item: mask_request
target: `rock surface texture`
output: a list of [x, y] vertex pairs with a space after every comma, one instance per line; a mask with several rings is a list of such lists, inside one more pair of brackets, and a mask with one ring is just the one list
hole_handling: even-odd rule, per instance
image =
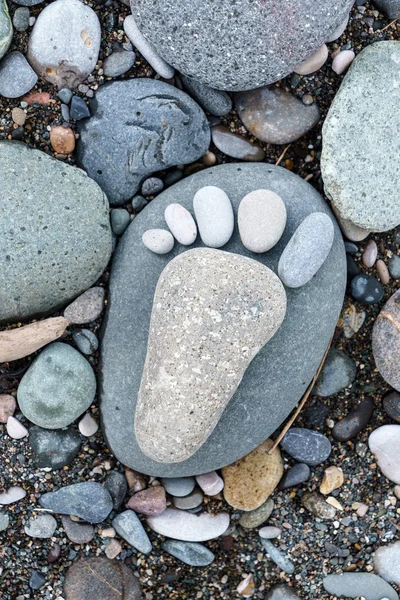
[[390, 132], [399, 130], [400, 124], [399, 112], [390, 108], [400, 102], [400, 88], [398, 84], [398, 67], [400, 60], [400, 41], [385, 41], [370, 45], [357, 56], [345, 77], [341, 86], [333, 101], [323, 126], [323, 147], [321, 159], [321, 170], [326, 193], [342, 217], [360, 227], [372, 231], [387, 231], [400, 224], [400, 201], [393, 172], [397, 168], [393, 152], [393, 138]]
[[11, 43], [13, 32], [12, 24], [11, 21], [6, 0], [0, 0], [0, 60], [7, 51]]
[[372, 350], [376, 365], [385, 381], [398, 391], [400, 391], [400, 375], [398, 367], [400, 356], [400, 290], [397, 290], [388, 300], [379, 314], [374, 325], [372, 337]]
[[279, 80], [287, 75], [326, 42], [342, 22], [353, 3], [349, 0], [337, 0], [333, 3], [327, 0], [316, 3], [311, 0], [302, 0], [295, 3], [285, 0], [278, 4], [273, 0], [267, 0], [255, 3], [251, 0], [237, 0], [233, 11], [231, 0], [166, 0], [161, 3], [156, 0], [132, 0], [131, 5], [132, 13], [142, 33], [158, 50], [162, 57], [179, 71], [215, 88], [225, 90], [241, 90], [252, 89]]
[[[137, 216], [124, 235], [117, 249], [111, 276], [106, 324], [102, 348], [101, 412], [105, 435], [115, 455], [125, 464], [141, 472], [168, 477], [206, 473], [232, 463], [250, 452], [280, 425], [306, 390], [321, 360], [336, 324], [342, 304], [346, 279], [345, 256], [341, 234], [327, 205], [311, 186], [285, 169], [269, 165], [248, 163], [223, 165], [189, 177], [164, 191]], [[151, 253], [142, 243], [142, 234], [151, 227], [165, 227], [164, 210], [170, 203], [178, 202], [191, 211], [194, 195], [206, 185], [215, 185], [226, 192], [237, 216], [238, 206], [243, 197], [254, 189], [268, 189], [279, 195], [286, 205], [288, 217], [283, 237], [268, 253], [255, 255], [242, 246], [236, 225], [232, 237], [222, 252], [231, 252], [256, 259], [276, 272], [279, 259], [285, 246], [300, 223], [309, 213], [322, 211], [331, 216], [335, 229], [335, 239], [327, 260], [309, 284], [297, 290], [287, 289], [287, 311], [283, 324], [275, 335], [254, 358], [216, 427], [206, 442], [191, 458], [178, 464], [161, 464], [148, 458], [140, 449], [133, 434], [136, 403], [147, 350], [148, 330], [143, 324], [149, 323], [154, 293], [161, 272], [171, 259], [186, 250], [177, 243], [170, 255], [162, 256]], [[194, 246], [203, 247], [199, 236]]]

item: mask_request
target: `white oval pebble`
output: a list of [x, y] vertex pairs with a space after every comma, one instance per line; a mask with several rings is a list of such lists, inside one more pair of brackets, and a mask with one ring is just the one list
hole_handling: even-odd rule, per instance
[[143, 243], [148, 249], [157, 254], [165, 254], [169, 253], [172, 249], [174, 245], [174, 239], [172, 235], [169, 231], [162, 229], [152, 229], [147, 231], [143, 234], [142, 239]]
[[196, 224], [192, 216], [188, 210], [178, 203], [171, 203], [165, 210], [164, 217], [169, 228], [176, 240], [183, 245], [191, 245], [195, 240], [197, 236], [197, 229]]
[[9, 490], [0, 494], [0, 505], [6, 505], [15, 503], [24, 498], [26, 494], [25, 490], [19, 486], [12, 486]]
[[397, 484], [400, 484], [400, 425], [391, 424], [382, 426], [373, 431], [369, 437], [368, 443], [370, 450], [374, 455], [380, 469], [387, 478]]
[[28, 431], [14, 416], [10, 416], [7, 421], [6, 427], [8, 435], [12, 438], [17, 440], [23, 438], [28, 435]]
[[167, 63], [158, 53], [156, 49], [143, 35], [140, 31], [132, 15], [130, 15], [125, 18], [123, 25], [125, 33], [131, 42], [159, 75], [165, 79], [171, 79], [174, 75], [174, 68]]
[[282, 199], [275, 193], [269, 190], [260, 189], [249, 193], [241, 200], [238, 211], [238, 224], [240, 236], [243, 244], [248, 250], [258, 253], [262, 253], [267, 251], [277, 244], [283, 233], [286, 223], [287, 214], [285, 205]]
[[350, 50], [344, 50], [338, 53], [333, 60], [332, 65], [332, 69], [335, 73], [340, 75], [345, 72], [353, 61], [355, 57], [354, 51]]
[[80, 433], [86, 437], [89, 437], [93, 435], [97, 432], [99, 428], [98, 424], [94, 418], [89, 414], [91, 413], [86, 413], [84, 417], [81, 420], [78, 425]]
[[307, 75], [315, 72], [321, 68], [325, 63], [328, 57], [328, 49], [325, 43], [324, 45], [320, 47], [320, 48], [294, 69], [294, 72], [301, 75]]
[[221, 189], [215, 186], [206, 186], [199, 190], [195, 195], [193, 201], [193, 206], [201, 239], [206, 246], [214, 248], [219, 248], [225, 245], [230, 239], [232, 235], [234, 227], [234, 217], [232, 205], [226, 193]]
[[265, 526], [259, 530], [259, 535], [261, 538], [268, 539], [273, 539], [278, 537], [281, 535], [282, 531], [280, 528], [272, 526]]
[[201, 542], [216, 538], [223, 534], [229, 528], [230, 518], [228, 513], [220, 513], [214, 516], [208, 513], [194, 514], [181, 510], [167, 508], [163, 513], [155, 517], [148, 517], [147, 522], [150, 528], [154, 531], [164, 536], [183, 541]]

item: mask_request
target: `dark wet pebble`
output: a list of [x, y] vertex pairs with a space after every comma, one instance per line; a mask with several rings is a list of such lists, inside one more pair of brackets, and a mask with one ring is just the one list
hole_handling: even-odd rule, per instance
[[70, 107], [70, 116], [72, 119], [79, 120], [90, 117], [90, 112], [88, 107], [83, 99], [79, 96], [73, 96]]
[[317, 400], [316, 400], [314, 404], [306, 409], [305, 414], [306, 421], [308, 426], [313, 429], [323, 429], [325, 426], [325, 422], [328, 417], [330, 412], [330, 408], [324, 404]]
[[332, 448], [329, 439], [321, 433], [309, 429], [301, 428], [291, 428], [281, 441], [281, 445], [284, 450], [298, 462], [313, 466], [323, 463], [330, 455]]
[[366, 397], [358, 406], [353, 409], [341, 420], [336, 423], [332, 431], [332, 434], [335, 439], [341, 442], [345, 442], [351, 440], [367, 426], [371, 418], [375, 408], [375, 404], [372, 397]]
[[310, 469], [308, 465], [304, 463], [295, 464], [295, 465], [287, 471], [285, 473], [279, 483], [278, 489], [282, 490], [297, 486], [309, 479], [311, 473]]
[[358, 274], [351, 280], [351, 294], [354, 299], [359, 302], [366, 305], [372, 305], [381, 301], [383, 297], [384, 293], [382, 285], [375, 277], [364, 274]]
[[131, 202], [131, 204], [132, 208], [135, 213], [139, 213], [148, 203], [148, 201], [140, 195], [135, 195], [137, 196], [134, 196]]
[[72, 426], [65, 430], [50, 430], [42, 428], [38, 426], [32, 426], [29, 430], [29, 443], [32, 449], [33, 455], [38, 467], [43, 468], [48, 467], [54, 469], [60, 469], [72, 462], [79, 452], [82, 440], [78, 432]]
[[126, 479], [124, 474], [117, 471], [110, 471], [105, 481], [104, 486], [110, 494], [113, 502], [113, 507], [116, 511], [121, 507], [127, 493], [128, 488]]
[[141, 188], [141, 192], [143, 196], [153, 196], [159, 193], [163, 190], [164, 186], [163, 182], [160, 178], [156, 177], [149, 177], [143, 182]]
[[83, 354], [87, 355], [91, 355], [98, 349], [99, 343], [97, 336], [91, 331], [87, 329], [82, 329], [77, 331], [72, 334], [73, 339], [78, 348]]
[[349, 241], [345, 241], [344, 244], [346, 253], [354, 255], [355, 254], [358, 252], [358, 246], [354, 243]]
[[348, 253], [346, 254], [347, 268], [347, 274], [348, 284], [351, 284], [351, 282], [354, 278], [356, 276], [360, 273], [360, 270], [357, 264], [352, 256]]
[[59, 544], [55, 543], [49, 550], [47, 556], [47, 560], [50, 564], [54, 563], [60, 558], [61, 554], [61, 548]]
[[165, 188], [169, 187], [181, 180], [183, 177], [183, 173], [181, 169], [176, 168], [170, 171], [165, 175], [164, 180], [164, 184]]
[[397, 391], [392, 391], [385, 395], [383, 399], [383, 407], [388, 416], [392, 419], [398, 423], [400, 423], [400, 393], [396, 392]]
[[44, 586], [46, 582], [46, 578], [41, 572], [34, 570], [31, 575], [29, 582], [29, 585], [32, 590], [37, 590]]

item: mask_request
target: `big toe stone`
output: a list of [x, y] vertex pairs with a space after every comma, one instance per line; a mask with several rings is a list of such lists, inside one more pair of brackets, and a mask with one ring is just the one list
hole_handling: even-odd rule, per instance
[[161, 275], [156, 289], [151, 319], [148, 349], [136, 409], [135, 428], [137, 440], [143, 452], [158, 462], [174, 463], [186, 460], [198, 450], [214, 429], [224, 409], [236, 390], [249, 364], [262, 347], [272, 338], [284, 319], [286, 308], [286, 295], [283, 285], [273, 271], [258, 261], [232, 253], [212, 249], [198, 248], [181, 254], [167, 265]]

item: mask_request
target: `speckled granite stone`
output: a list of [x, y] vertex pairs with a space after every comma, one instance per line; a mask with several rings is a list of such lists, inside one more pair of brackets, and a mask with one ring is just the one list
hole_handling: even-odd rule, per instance
[[8, 49], [11, 43], [13, 32], [12, 22], [11, 21], [6, 0], [0, 0], [0, 59], [4, 56]]

